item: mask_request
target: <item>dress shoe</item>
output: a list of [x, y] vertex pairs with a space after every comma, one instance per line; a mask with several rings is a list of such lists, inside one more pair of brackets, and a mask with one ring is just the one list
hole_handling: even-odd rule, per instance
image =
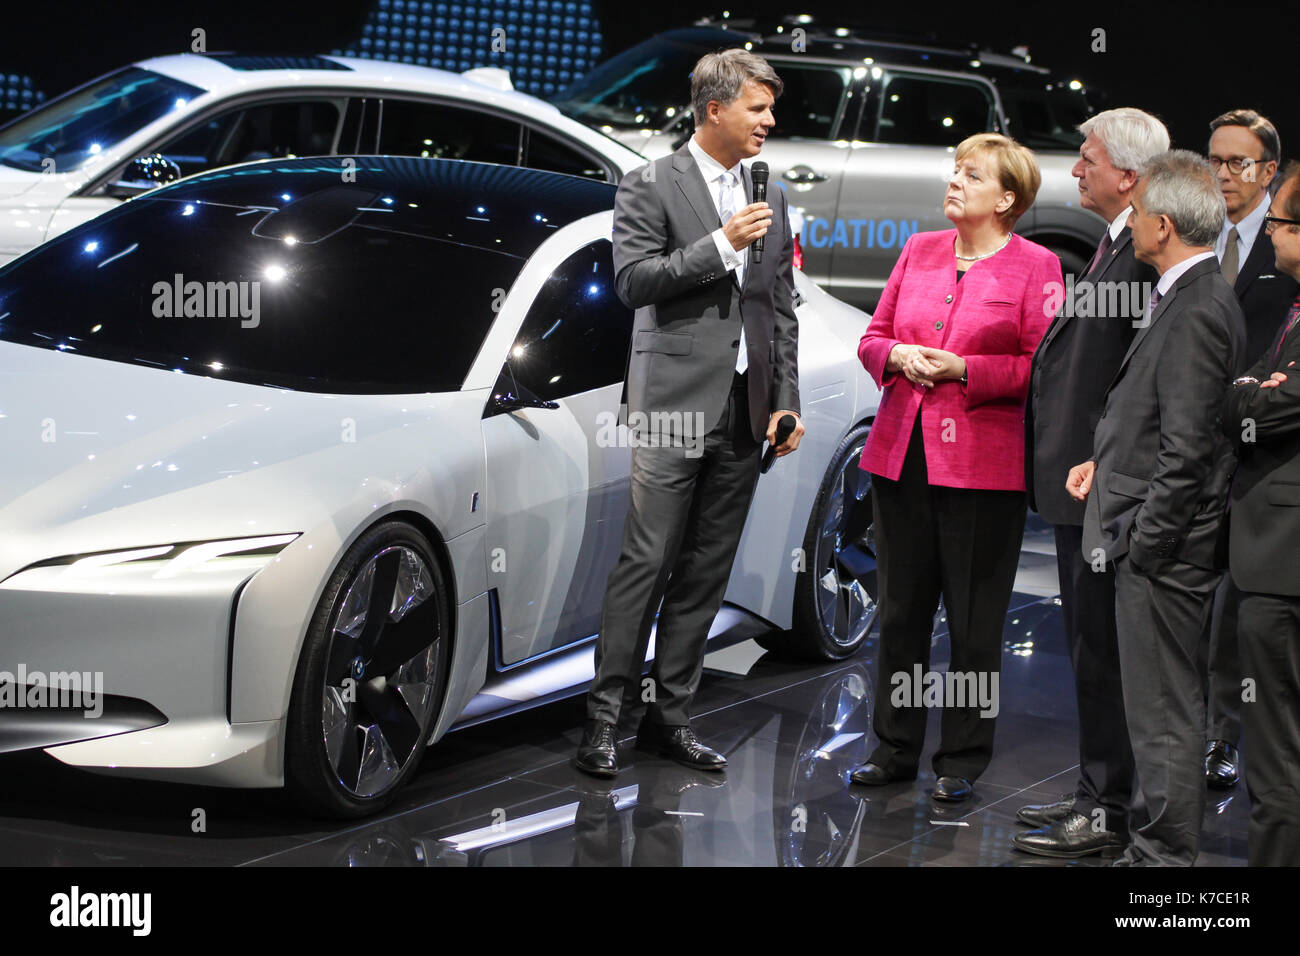
[[1119, 854], [1128, 842], [1114, 832], [1106, 830], [1094, 830], [1091, 817], [1071, 810], [1066, 818], [1042, 828], [1019, 832], [1013, 838], [1013, 845], [1018, 849], [1035, 855], [1059, 858], [1078, 858], [1098, 853]]
[[934, 799], [945, 802], [961, 802], [969, 799], [973, 794], [972, 784], [967, 779], [954, 776], [940, 776], [937, 780], [932, 794]]
[[908, 774], [892, 774], [884, 768], [872, 762], [869, 762], [851, 772], [850, 779], [852, 783], [869, 786], [879, 786], [898, 781], [907, 781], [914, 780], [916, 776], [915, 772]]
[[1207, 784], [1214, 789], [1226, 790], [1235, 786], [1239, 778], [1239, 754], [1233, 745], [1223, 740], [1216, 740], [1211, 742], [1206, 754], [1205, 761]]
[[616, 732], [615, 724], [606, 721], [590, 720], [586, 725], [574, 762], [576, 768], [593, 776], [612, 777], [617, 773]]
[[1071, 795], [1057, 802], [1040, 805], [1030, 805], [1020, 808], [1017, 812], [1017, 818], [1019, 822], [1035, 827], [1046, 827], [1054, 823], [1062, 822], [1069, 817], [1075, 804], [1075, 797]]
[[725, 769], [727, 762], [724, 756], [699, 742], [692, 728], [688, 725], [668, 726], [643, 723], [638, 733], [637, 742], [638, 748], [652, 751], [693, 769], [718, 772]]

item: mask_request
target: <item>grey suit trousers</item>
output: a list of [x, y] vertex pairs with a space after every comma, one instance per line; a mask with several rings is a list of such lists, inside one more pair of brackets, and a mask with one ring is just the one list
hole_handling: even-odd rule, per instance
[[1205, 710], [1202, 642], [1208, 633], [1205, 623], [1221, 573], [1174, 560], [1165, 561], [1148, 576], [1137, 572], [1127, 554], [1115, 562], [1117, 632], [1124, 705], [1138, 781], [1134, 817], [1141, 820], [1144, 810], [1147, 822], [1131, 830], [1131, 840], [1123, 859], [1133, 865], [1191, 866], [1197, 856], [1205, 796], [1204, 745]]
[[[595, 655], [596, 674], [588, 695], [587, 718], [617, 723], [626, 697], [647, 702], [646, 719], [667, 726], [688, 725], [690, 704], [701, 677], [708, 632], [722, 602], [758, 476], [761, 445], [753, 439], [750, 427], [744, 377], [737, 376], [719, 423], [705, 437], [702, 455], [688, 456], [682, 447], [633, 448], [629, 503], [621, 554], [609, 577]], [[639, 682], [656, 611], [659, 615], [649, 686]]]

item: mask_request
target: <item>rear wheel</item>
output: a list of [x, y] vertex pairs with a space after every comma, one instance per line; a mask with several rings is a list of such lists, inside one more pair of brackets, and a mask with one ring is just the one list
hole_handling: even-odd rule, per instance
[[411, 524], [394, 520], [376, 527], [361, 537], [345, 555], [331, 579], [313, 617], [296, 674], [288, 718], [285, 786], [300, 803], [314, 812], [337, 817], [363, 816], [381, 809], [417, 768], [442, 705], [448, 668], [450, 616], [445, 581], [426, 536]]
[[803, 545], [804, 569], [797, 574], [793, 608], [793, 629], [763, 636], [761, 645], [784, 656], [813, 661], [835, 661], [849, 657], [861, 647], [876, 620], [878, 591], [871, 494], [871, 475], [858, 465], [871, 426], [864, 424], [851, 429], [833, 455], [814, 502]]

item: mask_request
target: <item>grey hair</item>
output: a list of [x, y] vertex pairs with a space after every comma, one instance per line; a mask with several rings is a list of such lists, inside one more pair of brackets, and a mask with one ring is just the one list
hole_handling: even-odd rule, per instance
[[1089, 118], [1076, 128], [1086, 137], [1094, 132], [1105, 148], [1112, 165], [1118, 169], [1138, 171], [1149, 159], [1170, 149], [1170, 138], [1164, 123], [1145, 111], [1130, 106], [1103, 111]]
[[707, 116], [707, 104], [714, 99], [725, 105], [734, 101], [739, 95], [746, 80], [751, 79], [767, 85], [771, 89], [774, 99], [779, 97], [783, 90], [783, 83], [766, 59], [743, 49], [736, 48], [707, 54], [698, 60], [691, 74], [691, 101], [696, 126], [702, 126]]
[[1194, 247], [1212, 246], [1220, 234], [1226, 215], [1226, 204], [1212, 168], [1206, 158], [1187, 150], [1170, 150], [1151, 159], [1140, 172], [1145, 188], [1142, 197], [1142, 205], [1146, 214], [1168, 216], [1181, 242]]

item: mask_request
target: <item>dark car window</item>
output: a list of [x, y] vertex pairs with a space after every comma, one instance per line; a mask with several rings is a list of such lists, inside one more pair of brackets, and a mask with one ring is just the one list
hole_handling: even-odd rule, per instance
[[40, 173], [46, 171], [45, 160], [53, 160], [56, 173], [73, 170], [173, 110], [182, 108], [192, 99], [207, 92], [201, 88], [144, 69], [129, 67], [71, 92], [21, 117], [0, 131], [0, 163]]
[[602, 164], [572, 146], [536, 129], [528, 129], [527, 134], [527, 150], [526, 165], [531, 168], [564, 173], [608, 182], [609, 176]]
[[389, 155], [468, 160], [515, 165], [519, 165], [521, 132], [520, 124], [489, 113], [452, 105], [386, 98], [383, 102], [378, 152]]
[[270, 158], [327, 155], [333, 152], [343, 107], [343, 100], [314, 99], [265, 103], [229, 111], [205, 120], [164, 144], [157, 150], [180, 167], [184, 176], [215, 167]]
[[1090, 108], [1082, 93], [1065, 89], [1019, 88], [1009, 85], [1001, 85], [999, 93], [1008, 121], [1010, 135], [1031, 149], [1078, 150], [1085, 138], [1076, 129], [1090, 114]]
[[878, 142], [925, 146], [954, 146], [970, 135], [992, 129], [992, 100], [980, 84], [925, 75], [892, 74], [883, 89], [877, 138]]
[[540, 399], [553, 400], [621, 382], [625, 373], [634, 313], [619, 301], [614, 289], [611, 242], [602, 239], [578, 251], [552, 272], [536, 297], [515, 340], [497, 388], [508, 390], [513, 381]]
[[783, 93], [774, 106], [776, 124], [771, 134], [777, 137], [827, 140], [831, 138], [847, 91], [852, 79], [852, 70], [845, 68], [795, 65], [784, 61], [778, 65], [778, 73], [784, 85]]
[[321, 170], [313, 176], [233, 178], [260, 169], [250, 167], [208, 175], [230, 177], [225, 194], [207, 184], [204, 199], [185, 199], [186, 184], [139, 198], [47, 243], [0, 271], [0, 339], [117, 361], [307, 391], [382, 394], [459, 390], [495, 316], [493, 305], [512, 284], [525, 257], [496, 249], [491, 230], [504, 228], [483, 217], [474, 222], [406, 202], [402, 192], [384, 193], [366, 185], [366, 169], [352, 186], [340, 184], [338, 170]]

